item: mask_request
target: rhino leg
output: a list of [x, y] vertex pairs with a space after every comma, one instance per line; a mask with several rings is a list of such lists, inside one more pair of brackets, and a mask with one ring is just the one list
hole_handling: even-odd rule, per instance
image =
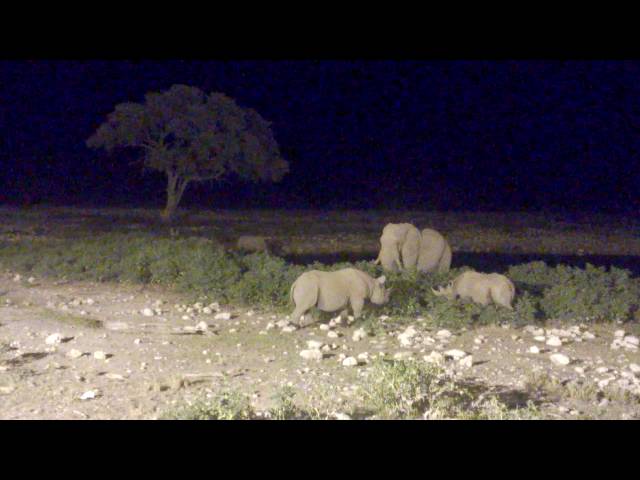
[[300, 317], [317, 304], [318, 296], [318, 286], [312, 289], [308, 289], [302, 293], [298, 290], [294, 290], [293, 295], [294, 302], [296, 306], [291, 316], [291, 320], [299, 325], [300, 325]]
[[449, 272], [452, 259], [452, 252], [450, 246], [447, 244], [445, 247], [443, 254], [439, 262], [438, 269], [439, 273], [444, 273]]
[[405, 269], [414, 269], [416, 268], [420, 251], [420, 238], [419, 234], [415, 234], [409, 233], [402, 247], [401, 251], [403, 264]]
[[350, 300], [351, 307], [353, 311], [355, 320], [361, 316], [364, 305], [364, 298], [353, 298], [353, 296]]

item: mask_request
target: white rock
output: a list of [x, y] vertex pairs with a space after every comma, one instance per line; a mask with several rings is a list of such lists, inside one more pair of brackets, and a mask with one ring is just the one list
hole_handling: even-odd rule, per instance
[[141, 344], [142, 340], [141, 342], [141, 339], [137, 338], [135, 339], [134, 340], [134, 344], [137, 345]]
[[212, 309], [208, 307], [204, 307], [202, 310], [202, 313], [208, 315], [212, 314], [213, 312], [213, 310]]
[[386, 315], [382, 315], [378, 318], [383, 321], [384, 321], [389, 319], [390, 317]]
[[546, 337], [543, 335], [539, 335], [534, 337], [534, 340], [540, 342], [544, 342], [546, 341]]
[[452, 334], [449, 330], [443, 329], [436, 333], [436, 337], [440, 338], [441, 339], [449, 338], [453, 335]]
[[628, 367], [634, 374], [639, 374], [640, 372], [640, 365], [634, 363], [630, 363]]
[[555, 336], [551, 336], [546, 342], [546, 344], [550, 346], [557, 347], [562, 346], [562, 341], [559, 337]]
[[340, 334], [338, 332], [334, 331], [329, 331], [327, 334], [328, 337], [331, 338], [336, 338], [340, 337]]
[[364, 362], [364, 363], [368, 363], [369, 361], [369, 356], [368, 352], [362, 352], [364, 353], [360, 353], [357, 357], [358, 360]]
[[274, 328], [275, 328], [275, 324], [272, 322], [268, 322], [266, 326], [266, 330], [270, 330]]
[[202, 321], [197, 324], [196, 323], [195, 329], [196, 331], [200, 331], [204, 332], [208, 331], [209, 326], [208, 325], [206, 322]]
[[445, 352], [444, 351], [444, 356], [447, 357], [451, 357], [455, 359], [455, 360], [459, 360], [467, 356], [467, 353], [461, 350], [457, 349], [452, 349]]
[[325, 324], [321, 324], [319, 327], [320, 330], [327, 331], [331, 329], [331, 327], [329, 325]]
[[639, 344], [640, 346], [640, 340], [638, 337], [634, 336], [625, 336], [623, 340], [625, 344], [638, 346]]
[[88, 305], [93, 305], [95, 302], [95, 300], [91, 298], [89, 298], [84, 302]]
[[363, 328], [358, 328], [360, 329], [355, 330], [352, 336], [352, 341], [357, 342], [367, 337], [367, 333], [366, 332]]
[[603, 374], [608, 372], [610, 368], [602, 366], [604, 367], [597, 367], [595, 371], [599, 374]]
[[45, 342], [45, 343], [49, 345], [53, 345], [60, 344], [63, 338], [62, 334], [58, 333], [54, 333], [46, 337]]
[[564, 365], [568, 365], [571, 361], [571, 359], [566, 355], [558, 353], [557, 353], [550, 355], [550, 359], [554, 364], [563, 366]]
[[583, 375], [585, 373], [585, 369], [582, 367], [575, 367], [574, 370], [577, 373], [581, 375]]
[[347, 357], [342, 361], [342, 365], [348, 367], [357, 366], [358, 364], [358, 362], [356, 358], [352, 357]]
[[531, 346], [529, 349], [529, 352], [533, 354], [539, 354], [540, 352], [540, 351], [539, 347], [535, 346]]
[[227, 320], [231, 319], [231, 313], [227, 312], [220, 312], [222, 313], [217, 313], [214, 317], [215, 320]]
[[80, 357], [84, 354], [80, 350], [74, 349], [67, 351], [66, 355], [68, 358], [75, 359]]
[[121, 381], [125, 379], [125, 377], [119, 374], [113, 373], [108, 373], [104, 376], [107, 378], [113, 380], [117, 380]]
[[589, 332], [586, 332], [582, 334], [582, 338], [588, 340], [592, 340], [596, 338], [596, 337], [593, 333]]
[[94, 399], [100, 396], [100, 392], [97, 388], [93, 390], [89, 390], [84, 392], [80, 397], [81, 400], [85, 400]]
[[103, 351], [95, 351], [93, 355], [95, 359], [100, 360], [104, 360], [107, 358], [107, 354]]
[[625, 337], [625, 331], [623, 330], [616, 330], [614, 333], [614, 338], [619, 338], [621, 339]]
[[297, 331], [297, 327], [293, 326], [294, 325], [290, 325], [282, 328], [281, 331], [285, 333], [290, 333], [295, 331], [296, 329]]
[[16, 274], [13, 278], [13, 281], [16, 282], [20, 282], [22, 280], [22, 276], [20, 274]]
[[321, 349], [324, 344], [323, 342], [315, 340], [311, 340], [306, 342], [309, 349]]
[[323, 356], [324, 356], [323, 352], [318, 349], [313, 348], [315, 349], [303, 350], [299, 353], [301, 357], [306, 360], [311, 360], [318, 361], [322, 360]]
[[290, 325], [292, 323], [289, 321], [290, 320], [285, 319], [275, 322], [275, 324], [276, 326], [282, 328]]
[[460, 365], [465, 368], [471, 368], [473, 365], [473, 359], [472, 355], [468, 355], [459, 360], [459, 365]]
[[147, 317], [151, 317], [155, 315], [154, 311], [150, 308], [144, 308], [141, 313], [142, 313], [142, 315]]
[[344, 413], [335, 413], [334, 416], [336, 420], [351, 420], [351, 417], [348, 415]]

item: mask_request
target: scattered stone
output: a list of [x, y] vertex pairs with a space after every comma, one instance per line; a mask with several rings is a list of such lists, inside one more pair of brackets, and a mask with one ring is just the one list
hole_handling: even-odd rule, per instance
[[100, 396], [101, 396], [101, 392], [97, 389], [93, 389], [95, 390], [90, 390], [86, 391], [80, 396], [80, 400], [87, 400], [94, 399]]
[[291, 325], [283, 327], [281, 331], [286, 333], [290, 333], [295, 331], [296, 329], [297, 331], [297, 327], [293, 326], [294, 325]]
[[608, 372], [610, 368], [602, 366], [604, 367], [597, 367], [595, 371], [599, 374], [603, 374]]
[[585, 369], [582, 367], [575, 367], [574, 370], [577, 373], [581, 375], [583, 375], [585, 373]]
[[634, 363], [630, 363], [628, 367], [634, 374], [640, 374], [640, 365]]
[[558, 353], [550, 355], [550, 359], [554, 364], [562, 366], [567, 365], [571, 362], [571, 359], [566, 355]]
[[384, 321], [389, 319], [390, 317], [386, 315], [382, 315], [378, 318], [383, 321]]
[[468, 355], [459, 360], [459, 365], [465, 368], [471, 368], [473, 365], [473, 359], [472, 355]]
[[342, 365], [346, 367], [358, 366], [358, 362], [356, 358], [352, 357], [347, 357], [343, 360], [342, 361]]
[[553, 347], [557, 347], [562, 346], [562, 341], [559, 337], [555, 336], [551, 336], [546, 342], [546, 345], [548, 345]]
[[328, 331], [327, 336], [330, 338], [339, 338], [340, 336], [340, 334], [338, 332], [334, 331]]
[[105, 360], [107, 359], [107, 355], [105, 352], [101, 351], [95, 351], [93, 355], [95, 359], [100, 360]]
[[231, 313], [227, 312], [220, 312], [222, 313], [217, 313], [214, 317], [215, 320], [227, 320], [231, 319]]
[[320, 330], [327, 331], [331, 329], [331, 327], [329, 325], [325, 324], [321, 324], [319, 327]]
[[625, 331], [623, 330], [616, 330], [614, 333], [614, 338], [620, 338], [620, 339], [624, 338], [625, 334]]
[[212, 309], [208, 307], [204, 307], [202, 310], [202, 313], [208, 315], [212, 314], [213, 312], [213, 310]]
[[82, 351], [75, 349], [73, 349], [69, 351], [66, 354], [67, 357], [72, 359], [76, 359], [84, 355]]
[[135, 340], [134, 338], [134, 344], [136, 345], [140, 345], [142, 342], [140, 338], [136, 338]]
[[207, 323], [203, 321], [202, 321], [197, 324], [196, 323], [195, 330], [198, 331], [203, 332], [207, 332], [209, 327]]
[[334, 416], [336, 420], [351, 420], [351, 417], [348, 415], [344, 413], [335, 413]]
[[323, 347], [324, 345], [324, 343], [320, 341], [315, 340], [311, 340], [306, 342], [309, 349], [319, 349]]
[[412, 326], [410, 326], [405, 329], [406, 330], [397, 336], [402, 346], [411, 346], [413, 343], [413, 338], [418, 334], [417, 330]]
[[529, 348], [529, 352], [533, 354], [539, 354], [540, 352], [540, 348], [536, 346], [532, 346]]
[[444, 351], [444, 356], [446, 357], [450, 357], [456, 360], [459, 360], [467, 356], [467, 353], [461, 350], [457, 349], [453, 349], [445, 352]]
[[105, 374], [105, 377], [111, 380], [116, 380], [121, 381], [125, 380], [125, 377], [119, 374], [113, 373], [109, 373]]
[[141, 313], [142, 313], [143, 316], [147, 317], [151, 317], [155, 315], [154, 311], [150, 308], [144, 308]]
[[436, 337], [440, 338], [441, 339], [447, 339], [451, 337], [452, 335], [452, 334], [449, 330], [445, 329], [442, 329], [436, 333]]
[[360, 353], [357, 357], [358, 360], [363, 362], [365, 363], [369, 363], [369, 357], [370, 359], [368, 352], [362, 352], [364, 353]]
[[543, 335], [536, 335], [538, 336], [534, 336], [534, 340], [540, 342], [544, 342], [546, 341], [546, 337]]
[[306, 360], [310, 360], [319, 361], [323, 359], [324, 355], [322, 351], [318, 349], [312, 348], [314, 349], [303, 350], [300, 352], [300, 356], [304, 359]]
[[588, 340], [592, 340], [596, 338], [596, 337], [593, 333], [589, 332], [585, 332], [582, 336], [582, 338]]
[[13, 278], [13, 281], [16, 282], [20, 282], [22, 280], [22, 276], [20, 274], [16, 274]]
[[638, 346], [639, 344], [640, 346], [640, 340], [638, 337], [634, 336], [626, 336], [622, 339], [625, 344]]
[[355, 330], [352, 336], [352, 341], [357, 342], [367, 337], [367, 333], [366, 332], [363, 328], [358, 328], [360, 329]]
[[62, 342], [63, 338], [62, 334], [58, 333], [55, 333], [50, 335], [45, 339], [45, 343], [49, 345], [54, 345], [59, 344]]

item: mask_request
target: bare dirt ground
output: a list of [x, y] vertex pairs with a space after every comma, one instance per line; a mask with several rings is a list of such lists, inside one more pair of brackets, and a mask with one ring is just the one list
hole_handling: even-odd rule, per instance
[[[369, 369], [366, 358], [411, 356], [420, 359], [433, 353], [459, 349], [473, 356], [471, 367], [452, 359], [445, 362], [460, 380], [473, 383], [481, 394], [495, 392], [509, 405], [522, 405], [531, 399], [545, 419], [568, 418], [627, 419], [640, 418], [640, 351], [636, 348], [611, 348], [617, 331], [623, 329], [626, 335], [639, 335], [638, 325], [591, 325], [572, 329], [547, 324], [545, 330], [487, 327], [445, 334], [426, 328], [423, 319], [412, 319], [400, 329], [354, 341], [352, 337], [359, 324], [328, 327], [321, 322], [290, 332], [275, 323], [285, 318], [272, 312], [219, 305], [219, 312], [232, 314], [230, 319], [216, 318], [216, 311], [207, 314], [198, 309], [185, 310], [186, 298], [159, 288], [106, 283], [66, 282], [43, 278], [16, 277], [14, 271], [0, 274], [0, 419], [155, 419], [166, 411], [206, 395], [232, 388], [249, 394], [257, 411], [273, 406], [272, 395], [285, 385], [293, 386], [303, 401], [325, 399], [328, 414], [347, 411], [357, 392], [356, 386]], [[574, 253], [580, 250], [595, 254], [640, 255], [640, 242], [634, 226], [607, 229], [606, 222], [565, 226], [511, 218], [512, 231], [489, 228], [496, 218], [465, 222], [465, 217], [459, 216], [457, 224], [443, 214], [433, 214], [417, 221], [409, 214], [420, 227], [433, 226], [444, 231], [455, 249], [540, 251], [546, 239], [555, 234], [555, 242], [548, 240], [554, 253]], [[260, 217], [253, 213], [217, 215], [207, 231], [222, 229], [225, 222], [236, 225], [235, 233], [273, 234], [292, 239], [292, 250], [307, 253], [326, 250], [334, 241], [367, 252], [387, 218], [383, 214], [371, 219], [365, 214], [340, 217], [349, 228], [331, 223], [334, 213], [289, 219], [282, 212]], [[4, 225], [5, 233], [39, 229], [51, 236], [72, 235], [69, 223], [55, 223], [51, 212], [27, 214], [22, 225]], [[304, 360], [300, 354], [310, 339], [330, 345], [323, 361]], [[569, 365], [556, 365], [550, 358], [555, 352], [569, 356]], [[342, 366], [342, 357], [363, 355], [358, 366]], [[397, 336], [411, 325], [416, 331], [404, 342]], [[187, 229], [202, 232], [196, 217]], [[562, 345], [546, 345], [553, 336], [560, 338]], [[202, 321], [208, 325], [203, 333], [193, 330]], [[366, 226], [366, 242], [357, 226]], [[152, 317], [142, 314], [146, 308], [154, 311]], [[539, 347], [539, 353], [530, 353], [533, 346]]]

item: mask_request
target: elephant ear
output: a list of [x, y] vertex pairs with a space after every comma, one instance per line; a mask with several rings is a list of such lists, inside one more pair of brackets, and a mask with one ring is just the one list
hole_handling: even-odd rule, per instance
[[384, 284], [386, 280], [386, 276], [384, 274], [377, 279], [377, 281], [380, 285], [384, 285]]

